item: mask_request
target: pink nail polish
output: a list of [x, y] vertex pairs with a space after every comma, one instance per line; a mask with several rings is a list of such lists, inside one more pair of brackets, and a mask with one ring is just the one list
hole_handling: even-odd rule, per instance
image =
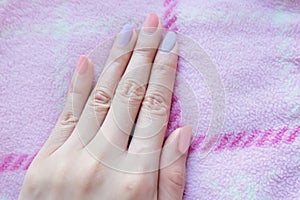
[[83, 55], [81, 55], [79, 61], [77, 65], [77, 71], [79, 74], [83, 74], [87, 71], [88, 67], [88, 60], [87, 56]]
[[143, 27], [146, 33], [154, 33], [156, 30], [158, 26], [159, 22], [158, 16], [154, 13], [150, 13], [147, 17], [144, 23]]
[[181, 128], [179, 137], [178, 146], [178, 150], [183, 154], [185, 154], [187, 151], [190, 145], [190, 143], [192, 135], [192, 127], [190, 126], [185, 126]]

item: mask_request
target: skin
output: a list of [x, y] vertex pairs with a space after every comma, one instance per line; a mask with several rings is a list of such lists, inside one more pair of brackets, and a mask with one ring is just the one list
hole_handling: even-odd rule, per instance
[[[72, 79], [65, 107], [52, 133], [32, 163], [26, 174], [19, 198], [20, 200], [51, 199], [66, 199], [79, 200], [86, 199], [133, 200], [148, 199], [173, 200], [182, 199], [185, 184], [187, 151], [191, 136], [191, 127], [185, 127], [177, 129], [164, 140], [169, 114], [178, 56], [178, 46], [177, 42], [169, 53], [158, 50], [163, 35], [160, 21], [157, 29], [152, 35], [147, 35], [141, 30], [138, 36], [134, 30], [128, 45], [122, 47], [117, 43], [118, 35], [112, 48], [104, 69], [95, 87], [91, 88], [94, 74], [94, 66], [87, 57], [82, 56]], [[135, 130], [131, 130], [136, 120]], [[134, 136], [129, 140], [131, 131]]]

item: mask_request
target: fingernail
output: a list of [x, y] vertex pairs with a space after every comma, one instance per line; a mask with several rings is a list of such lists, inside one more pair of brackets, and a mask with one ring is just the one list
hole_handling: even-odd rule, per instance
[[77, 65], [77, 71], [79, 74], [83, 74], [87, 71], [88, 67], [88, 60], [87, 56], [83, 55], [81, 55], [79, 61]]
[[177, 38], [175, 33], [170, 31], [165, 35], [165, 36], [163, 41], [161, 45], [160, 46], [160, 50], [166, 52], [168, 52], [172, 50], [176, 42], [176, 38]]
[[150, 13], [147, 17], [145, 21], [143, 26], [143, 30], [147, 33], [154, 33], [156, 30], [158, 26], [159, 22], [158, 16], [154, 13]]
[[122, 29], [120, 33], [119, 40], [118, 38], [119, 45], [125, 47], [129, 42], [131, 38], [132, 34], [133, 26], [129, 24], [126, 24]]
[[192, 127], [190, 126], [184, 126], [186, 127], [182, 127], [180, 131], [178, 146], [178, 150], [183, 154], [185, 154], [187, 151], [190, 145], [190, 143], [192, 135]]

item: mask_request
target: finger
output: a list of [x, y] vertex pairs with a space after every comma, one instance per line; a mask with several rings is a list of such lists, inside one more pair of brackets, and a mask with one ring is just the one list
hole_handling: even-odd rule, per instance
[[139, 35], [137, 43], [127, 68], [117, 88], [111, 107], [105, 120], [100, 130], [93, 140], [89, 145], [91, 148], [100, 150], [99, 147], [101, 143], [102, 137], [104, 137], [113, 144], [121, 149], [126, 149], [129, 135], [133, 126], [134, 121], [138, 112], [140, 105], [145, 93], [146, 85], [148, 81], [153, 61], [161, 39], [162, 30], [161, 29], [161, 25], [156, 14], [149, 14]]
[[161, 156], [160, 170], [159, 179], [159, 200], [181, 200], [183, 195], [185, 185], [186, 175], [186, 166], [187, 154], [191, 139], [192, 133], [192, 128], [189, 126], [185, 126], [185, 127], [175, 130], [167, 139], [164, 145]]
[[72, 133], [76, 125], [81, 114], [90, 92], [92, 85], [93, 76], [94, 70], [93, 64], [90, 62], [86, 56], [81, 56], [78, 63], [77, 67], [72, 78], [68, 93], [67, 98], [64, 109], [62, 113], [59, 118], [57, 123], [49, 138], [45, 144], [42, 151], [44, 151], [48, 154], [50, 154], [56, 150], [61, 146], [62, 146]]
[[157, 53], [152, 69], [148, 87], [137, 121], [132, 139], [129, 148], [129, 152], [136, 153], [148, 153], [161, 149], [168, 122], [172, 96], [174, 83], [175, 79], [178, 56], [178, 46], [176, 42], [176, 35], [172, 32], [168, 32], [165, 37], [159, 50]]
[[111, 100], [122, 75], [124, 72], [130, 58], [137, 39], [137, 35], [135, 31], [131, 25], [125, 25], [120, 33], [115, 40], [105, 65], [105, 67], [101, 74], [93, 91], [89, 98], [75, 131], [78, 134], [74, 134], [74, 140], [76, 144], [80, 141], [80, 145], [74, 145], [81, 148], [87, 144], [95, 136], [103, 121], [110, 107]]

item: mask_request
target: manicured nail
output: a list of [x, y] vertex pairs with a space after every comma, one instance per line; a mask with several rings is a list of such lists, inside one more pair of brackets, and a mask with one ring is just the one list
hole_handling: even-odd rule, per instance
[[184, 126], [186, 127], [182, 127], [180, 131], [178, 146], [178, 150], [183, 154], [185, 154], [187, 151], [189, 147], [192, 135], [192, 127], [190, 126]]
[[173, 32], [169, 31], [165, 36], [163, 41], [161, 45], [160, 46], [160, 50], [166, 52], [170, 52], [173, 48], [176, 42], [176, 34]]
[[147, 33], [154, 33], [156, 30], [158, 26], [159, 22], [158, 16], [154, 13], [150, 13], [147, 17], [145, 21], [143, 26], [143, 30]]
[[122, 29], [120, 33], [119, 40], [118, 38], [119, 45], [124, 47], [128, 44], [131, 39], [132, 34], [133, 26], [129, 24], [126, 24]]
[[77, 70], [79, 74], [83, 74], [87, 71], [88, 67], [88, 60], [87, 56], [83, 55], [81, 55], [79, 61], [77, 65]]

